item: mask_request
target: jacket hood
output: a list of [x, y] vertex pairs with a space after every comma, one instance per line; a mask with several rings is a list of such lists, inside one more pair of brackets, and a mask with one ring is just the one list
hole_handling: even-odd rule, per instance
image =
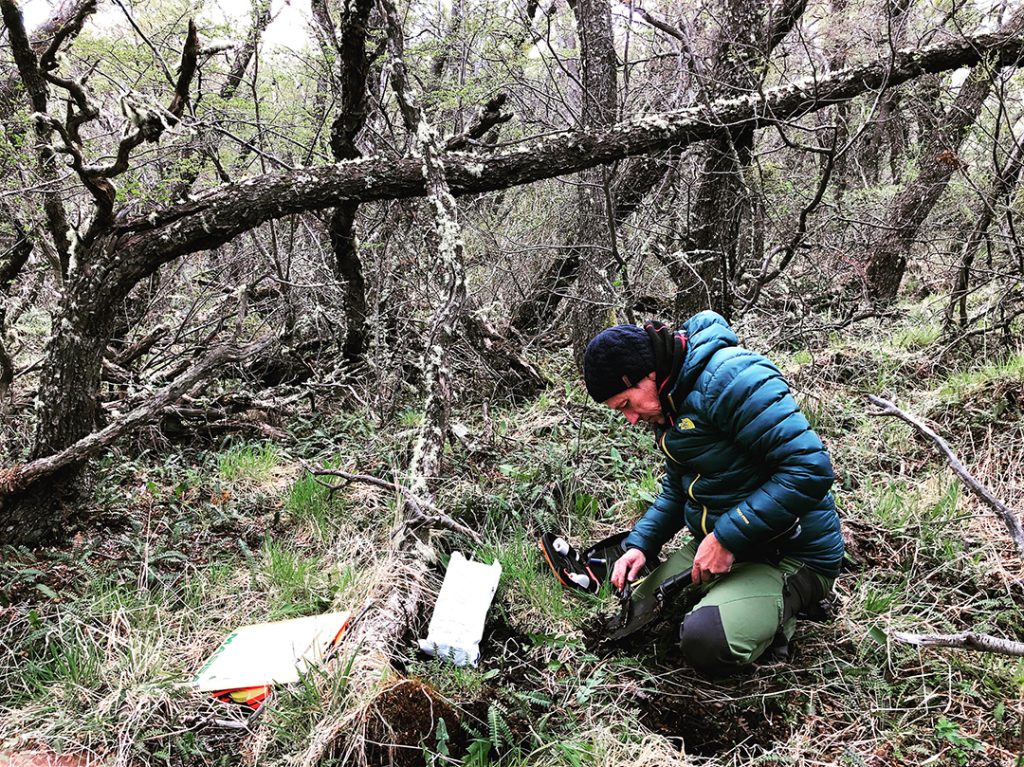
[[681, 329], [685, 334], [687, 339], [686, 354], [681, 371], [672, 390], [672, 399], [679, 404], [691, 390], [713, 355], [724, 348], [738, 346], [739, 340], [736, 334], [720, 314], [710, 310], [698, 313], [685, 322]]

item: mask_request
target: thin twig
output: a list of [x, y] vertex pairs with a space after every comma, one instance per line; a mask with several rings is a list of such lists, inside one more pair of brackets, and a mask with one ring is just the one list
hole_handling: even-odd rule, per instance
[[952, 469], [962, 480], [966, 486], [994, 510], [1003, 520], [1020, 554], [1024, 557], [1024, 533], [1018, 515], [995, 496], [992, 492], [969, 473], [945, 441], [934, 431], [913, 415], [907, 413], [889, 401], [874, 395], [868, 395], [868, 400], [881, 409], [877, 411], [869, 411], [871, 415], [896, 417], [912, 426], [921, 434], [933, 441], [946, 458]]
[[[337, 491], [350, 482], [358, 482], [394, 491], [402, 495], [413, 511], [413, 519], [400, 525], [392, 532], [392, 537], [400, 536], [407, 528], [416, 527], [426, 524], [443, 527], [464, 535], [477, 543], [481, 543], [482, 539], [478, 533], [456, 521], [440, 510], [429, 501], [419, 496], [400, 483], [383, 479], [370, 475], [354, 473], [338, 469], [315, 468], [300, 460], [300, 465], [313, 476], [315, 481], [332, 491]], [[334, 476], [346, 481], [341, 484], [333, 484], [319, 480], [319, 476]]]
[[176, 85], [175, 81], [166, 63], [155, 45], [144, 32], [141, 28], [128, 8], [123, 4], [122, 0], [114, 0], [115, 4], [120, 7], [129, 23], [140, 37], [152, 51], [156, 60], [159, 64], [164, 75], [167, 80], [172, 87]]

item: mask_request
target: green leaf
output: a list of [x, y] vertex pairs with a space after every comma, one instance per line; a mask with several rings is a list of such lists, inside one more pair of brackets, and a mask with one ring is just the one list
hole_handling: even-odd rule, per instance
[[446, 723], [443, 717], [438, 719], [436, 730], [436, 751], [439, 755], [447, 757], [449, 754], [448, 744], [449, 740], [449, 735]]
[[881, 628], [874, 626], [870, 628], [868, 633], [870, 637], [880, 645], [887, 645], [887, 635]]
[[500, 716], [496, 705], [492, 703], [488, 710], [488, 720], [490, 740], [495, 750], [498, 751], [501, 745], [501, 736], [500, 727], [498, 723]]
[[58, 599], [58, 594], [51, 588], [45, 584], [41, 583], [37, 583], [35, 586], [37, 590], [47, 597], [51, 599]]

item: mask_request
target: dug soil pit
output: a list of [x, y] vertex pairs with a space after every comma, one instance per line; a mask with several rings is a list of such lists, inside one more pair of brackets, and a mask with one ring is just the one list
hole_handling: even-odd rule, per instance
[[689, 695], [667, 694], [641, 697], [634, 701], [641, 723], [652, 731], [683, 746], [688, 754], [699, 756], [712, 756], [740, 746], [769, 749], [777, 742], [787, 740], [792, 728], [785, 715], [785, 704], [776, 697], [710, 703]]
[[425, 763], [424, 750], [434, 752], [437, 742], [438, 723], [442, 718], [452, 740], [460, 740], [459, 714], [434, 690], [420, 681], [411, 679], [401, 681], [383, 692], [376, 700], [366, 715], [366, 756], [369, 764], [402, 767], [419, 767]]

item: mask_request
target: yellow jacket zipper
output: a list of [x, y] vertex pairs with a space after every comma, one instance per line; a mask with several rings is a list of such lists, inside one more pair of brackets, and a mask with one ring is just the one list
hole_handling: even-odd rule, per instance
[[[701, 528], [705, 536], [709, 534], [706, 526], [708, 511], [707, 505], [701, 504], [702, 509]], [[700, 474], [698, 473], [688, 487], [687, 493], [693, 502], [698, 503], [693, 493], [693, 489], [696, 483], [700, 478]]]

